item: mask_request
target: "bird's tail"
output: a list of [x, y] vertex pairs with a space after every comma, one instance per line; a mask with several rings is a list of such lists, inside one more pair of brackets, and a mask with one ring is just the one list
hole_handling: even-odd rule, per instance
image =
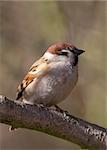
[[23, 95], [23, 92], [25, 88], [23, 88], [23, 84], [19, 85], [16, 95], [16, 100], [20, 99]]

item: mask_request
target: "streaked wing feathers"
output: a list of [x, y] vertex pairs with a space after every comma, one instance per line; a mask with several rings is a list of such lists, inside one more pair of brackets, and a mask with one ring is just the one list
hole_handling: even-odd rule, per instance
[[16, 100], [17, 100], [22, 97], [24, 91], [27, 86], [35, 79], [37, 79], [44, 76], [46, 73], [48, 69], [48, 64], [46, 59], [46, 61], [43, 59], [41, 59], [39, 60], [31, 66], [31, 67], [28, 74], [27, 74], [21, 84], [19, 85], [16, 96]]

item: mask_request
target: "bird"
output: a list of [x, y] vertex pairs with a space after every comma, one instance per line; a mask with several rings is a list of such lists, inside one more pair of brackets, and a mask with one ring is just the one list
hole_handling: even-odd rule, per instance
[[16, 96], [16, 100], [20, 100], [21, 101], [25, 104], [32, 104], [30, 105], [40, 104], [49, 107], [54, 106], [58, 107], [57, 106], [61, 101], [65, 100], [74, 88], [77, 82], [78, 78], [78, 61], [79, 55], [86, 51], [80, 49], [69, 43], [65, 42], [58, 42], [53, 44], [46, 49], [46, 51], [39, 60], [38, 60], [32, 65], [27, 74], [24, 78], [22, 82], [18, 87]]

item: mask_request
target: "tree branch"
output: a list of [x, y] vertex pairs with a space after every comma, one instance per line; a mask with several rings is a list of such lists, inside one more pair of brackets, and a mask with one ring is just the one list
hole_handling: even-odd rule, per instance
[[79, 145], [83, 148], [98, 149], [106, 149], [107, 147], [107, 129], [104, 128], [94, 124], [92, 124], [83, 120], [70, 115], [64, 112], [64, 113], [57, 112], [57, 111], [51, 108], [48, 108], [44, 106], [38, 105], [26, 105], [28, 104], [22, 105], [20, 104], [15, 101], [10, 100], [7, 98], [3, 96], [0, 96], [0, 122], [6, 124], [14, 126], [12, 127], [21, 128], [25, 128], [39, 131], [58, 137], [69, 141], [75, 143]]

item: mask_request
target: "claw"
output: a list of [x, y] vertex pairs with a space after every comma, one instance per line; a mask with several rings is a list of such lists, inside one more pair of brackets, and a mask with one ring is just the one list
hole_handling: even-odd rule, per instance
[[54, 105], [56, 109], [56, 111], [63, 113], [65, 111], [63, 110], [59, 107], [60, 106]]
[[59, 106], [55, 105], [54, 105], [56, 109], [56, 111], [57, 111], [64, 114], [65, 117], [68, 113], [68, 111], [66, 111], [60, 108]]

